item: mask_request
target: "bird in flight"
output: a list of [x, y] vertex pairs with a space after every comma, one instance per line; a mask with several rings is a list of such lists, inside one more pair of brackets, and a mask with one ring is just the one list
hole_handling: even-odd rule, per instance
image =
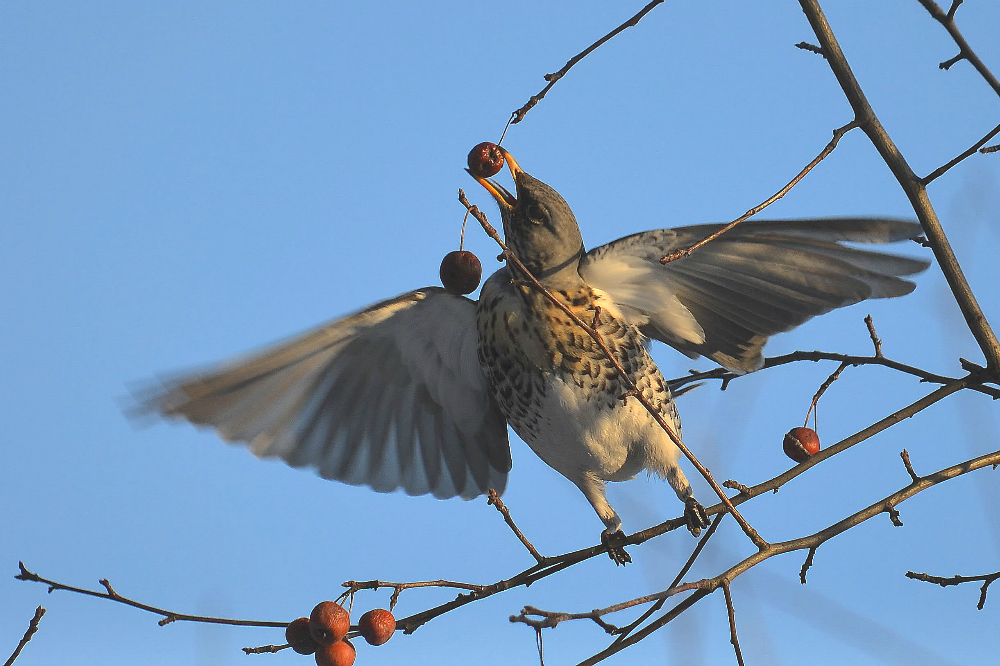
[[[212, 428], [227, 442], [246, 442], [257, 457], [278, 457], [294, 467], [312, 467], [323, 477], [375, 489], [471, 499], [492, 489], [502, 493], [511, 467], [508, 424], [544, 462], [577, 485], [605, 525], [601, 540], [614, 545], [622, 521], [605, 496], [606, 482], [627, 480], [645, 470], [666, 480], [684, 504], [688, 526], [695, 535], [708, 521], [679, 465], [679, 448], [638, 401], [627, 396], [630, 386], [593, 339], [508, 262], [485, 281], [477, 301], [436, 286], [410, 291], [208, 371], [171, 380], [144, 402], [147, 409]], [[493, 178], [476, 177], [499, 204], [506, 245], [546, 290], [597, 331], [634, 386], [681, 438], [679, 413], [666, 381], [647, 351], [651, 339], [660, 340], [692, 358], [704, 356], [739, 374], [761, 368], [763, 346], [771, 335], [794, 328], [814, 316], [868, 299], [903, 296], [915, 288], [905, 277], [923, 271], [930, 262], [844, 245], [888, 243], [918, 237], [922, 230], [915, 222], [884, 218], [836, 218], [745, 222], [687, 256], [661, 265], [660, 258], [709, 236], [723, 225], [699, 225], [640, 232], [587, 251], [576, 218], [566, 201], [550, 186], [528, 174], [504, 151], [514, 183], [513, 194]], [[629, 559], [622, 549], [608, 546], [613, 559], [621, 564]]]

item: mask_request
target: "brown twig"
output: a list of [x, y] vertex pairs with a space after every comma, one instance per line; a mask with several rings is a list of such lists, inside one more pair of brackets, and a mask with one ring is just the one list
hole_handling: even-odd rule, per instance
[[585, 57], [605, 43], [629, 27], [635, 26], [645, 15], [665, 0], [653, 0], [629, 19], [578, 54], [570, 59], [560, 70], [554, 73], [547, 74], [543, 77], [548, 83], [538, 94], [532, 95], [524, 105], [512, 113], [510, 123], [519, 123], [524, 117], [537, 103], [543, 99], [556, 82], [562, 78], [572, 67]]
[[962, 0], [955, 1], [946, 14], [934, 0], [919, 0], [920, 4], [930, 13], [932, 17], [944, 26], [959, 48], [959, 54], [954, 58], [939, 65], [942, 69], [946, 69], [956, 62], [963, 59], [968, 60], [995, 92], [1000, 96], [1000, 82], [985, 65], [971, 48], [958, 28], [954, 20], [954, 15]]
[[[709, 540], [716, 531], [726, 513], [718, 513], [707, 530], [700, 539], [694, 550], [671, 583], [668, 589], [677, 587], [691, 568]], [[614, 643], [622, 641], [637, 627], [647, 620], [650, 616], [661, 608], [665, 602], [665, 598], [656, 602], [635, 620], [621, 629], [620, 634]]]
[[477, 207], [470, 204], [463, 190], [459, 188], [459, 200], [479, 222], [488, 235], [500, 246], [507, 260], [508, 270], [512, 263], [542, 295], [557, 307], [590, 336], [613, 365], [620, 376], [629, 388], [629, 395], [638, 401], [709, 484], [745, 533], [759, 549], [765, 547], [767, 543], [734, 507], [727, 496], [708, 470], [687, 447], [664, 419], [660, 411], [645, 398], [604, 341], [603, 336], [595, 329], [584, 322], [568, 307], [544, 287], [509, 249], [483, 213]]
[[875, 357], [880, 358], [884, 358], [882, 351], [882, 342], [876, 332], [871, 314], [867, 314], [864, 320], [874, 347]]
[[905, 575], [909, 578], [930, 583], [937, 584], [943, 587], [965, 583], [983, 581], [980, 597], [977, 607], [978, 611], [984, 609], [988, 588], [991, 583], [1000, 578], [1000, 571], [990, 574], [974, 576], [962, 576], [958, 575], [951, 577], [943, 577], [922, 573], [907, 571]]
[[393, 592], [390, 598], [389, 611], [393, 610], [402, 591], [408, 589], [432, 587], [441, 588], [450, 588], [466, 590], [474, 592], [482, 592], [486, 590], [487, 586], [438, 579], [440, 580], [405, 582], [394, 582], [378, 580], [358, 581], [346, 581], [341, 585], [349, 590], [344, 595], [352, 595], [361, 590], [377, 590], [381, 588], [393, 588]]
[[[965, 276], [931, 203], [921, 179], [915, 174], [880, 122], [860, 86], [817, 0], [798, 0], [827, 57], [827, 61], [855, 112], [855, 119], [872, 142], [910, 200], [942, 271], [970, 329], [985, 356], [990, 373], [996, 378], [1000, 378], [1000, 343], [985, 316]], [[952, 24], [946, 26], [961, 48], [965, 41]], [[970, 49], [968, 56], [980, 64], [977, 68], [985, 76], [989, 73]], [[920, 0], [932, 15], [937, 5], [931, 0]], [[1000, 95], [1000, 84], [993, 87]]]
[[68, 591], [113, 601], [164, 617], [157, 623], [161, 626], [177, 621], [183, 621], [241, 626], [270, 627], [285, 628], [289, 622], [246, 620], [192, 615], [170, 611], [133, 600], [121, 595], [114, 590], [107, 579], [100, 579], [100, 584], [105, 588], [106, 592], [100, 592], [62, 584], [42, 577], [26, 569], [23, 562], [19, 562], [20, 573], [14, 577], [19, 580], [42, 583], [49, 586], [49, 592], [60, 590]]
[[919, 482], [920, 478], [915, 472], [912, 465], [908, 451], [904, 448], [900, 454], [903, 464], [913, 483]]
[[821, 47], [803, 41], [793, 45], [797, 48], [811, 52], [820, 55], [825, 58], [826, 57]]
[[488, 491], [488, 504], [494, 505], [503, 517], [506, 523], [536, 561], [540, 565], [544, 565], [548, 562], [548, 558], [542, 556], [523, 534], [511, 518], [509, 510], [502, 501], [494, 489], [490, 488]]
[[813, 410], [817, 410], [818, 402], [822, 396], [839, 377], [841, 374], [850, 364], [846, 361], [841, 363], [837, 369], [824, 381], [814, 395], [812, 399], [805, 418], [804, 426], [808, 426], [809, 417]]
[[1000, 144], [995, 144], [995, 145], [984, 147], [978, 151], [983, 154], [987, 154], [1000, 151]]
[[804, 585], [807, 581], [806, 577], [808, 571], [812, 566], [814, 562], [814, 558], [817, 551], [817, 547], [811, 547], [808, 552], [807, 556], [800, 570], [800, 583]]
[[737, 634], [734, 605], [732, 599], [729, 582], [725, 581], [722, 584], [727, 609], [731, 636], [730, 641], [734, 648], [737, 660], [739, 666], [745, 666]]
[[39, 605], [35, 611], [32, 619], [30, 620], [28, 628], [11, 655], [5, 662], [3, 666], [11, 666], [18, 657], [25, 646], [37, 631], [40, 620], [46, 612], [46, 609]]
[[1000, 123], [997, 126], [969, 148], [948, 162], [921, 179], [921, 183], [925, 186], [942, 175], [956, 165], [970, 156], [978, 150], [984, 154], [991, 151], [987, 148], [982, 148], [985, 144], [1000, 132]]
[[675, 250], [660, 259], [662, 265], [688, 256], [701, 247], [722, 235], [744, 221], [763, 210], [783, 197], [814, 168], [834, 150], [843, 136], [848, 132], [858, 126], [857, 121], [853, 121], [833, 131], [833, 137], [824, 149], [789, 182], [776, 193], [760, 204], [748, 210], [742, 215], [712, 234], [688, 247]]
[[[956, 378], [939, 375], [883, 357], [871, 356], [857, 356], [832, 352], [814, 351], [797, 351], [788, 354], [767, 358], [762, 369], [766, 369], [795, 362], [806, 361], [816, 362], [829, 360], [833, 361], [846, 362], [853, 366], [866, 365], [878, 365], [918, 377], [925, 382], [947, 384], [956, 381]], [[719, 367], [705, 372], [692, 372], [687, 375], [667, 380], [672, 390], [691, 383], [711, 379], [719, 379], [726, 383], [744, 376], [733, 373], [723, 368]], [[983, 393], [995, 399], [1000, 399], [1000, 390], [981, 385], [979, 376], [983, 374], [983, 366], [967, 367], [963, 364], [964, 369], [977, 374], [977, 378], [967, 386], [968, 389]]]

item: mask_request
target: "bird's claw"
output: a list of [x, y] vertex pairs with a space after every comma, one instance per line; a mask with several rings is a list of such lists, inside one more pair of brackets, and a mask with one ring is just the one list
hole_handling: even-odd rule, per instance
[[632, 560], [628, 553], [624, 550], [624, 544], [626, 538], [624, 532], [619, 529], [610, 533], [606, 531], [602, 532], [601, 538], [602, 544], [608, 548], [609, 557], [614, 561], [616, 565], [624, 565], [630, 563]]
[[696, 537], [700, 535], [702, 528], [707, 528], [710, 524], [709, 518], [705, 509], [694, 497], [689, 497], [685, 502], [685, 507], [684, 516], [687, 522], [687, 526], [692, 535]]

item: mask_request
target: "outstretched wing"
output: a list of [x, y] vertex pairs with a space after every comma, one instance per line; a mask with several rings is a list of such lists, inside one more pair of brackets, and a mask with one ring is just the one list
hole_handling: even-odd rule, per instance
[[692, 357], [703, 355], [738, 373], [759, 369], [763, 363], [761, 349], [769, 336], [796, 327], [812, 317], [867, 299], [901, 296], [913, 291], [915, 284], [900, 277], [917, 273], [929, 266], [927, 261], [846, 246], [842, 242], [880, 244], [917, 237], [922, 232], [918, 224], [910, 221], [882, 218], [830, 218], [813, 220], [747, 221], [682, 259], [661, 265], [660, 258], [676, 249], [686, 247], [710, 235], [724, 225], [702, 225], [650, 231], [628, 236], [592, 250], [581, 260], [580, 273], [589, 284], [607, 293], [628, 320], [641, 328], [646, 335], [661, 340]]
[[214, 428], [224, 440], [247, 442], [256, 457], [280, 457], [292, 466], [313, 466], [324, 477], [388, 492], [401, 488], [413, 495], [432, 493], [436, 497], [474, 498], [491, 487], [502, 493], [511, 464], [506, 421], [495, 404], [477, 359], [476, 303], [434, 286], [396, 297], [210, 371], [171, 381], [143, 404], [148, 410]]

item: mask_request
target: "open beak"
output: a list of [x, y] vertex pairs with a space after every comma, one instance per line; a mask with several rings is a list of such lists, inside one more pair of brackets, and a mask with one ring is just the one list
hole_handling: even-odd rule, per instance
[[[517, 199], [511, 192], [494, 180], [485, 178], [475, 178], [494, 198], [502, 209], [506, 208], [511, 209], [517, 205]], [[508, 151], [501, 147], [498, 148], [503, 154], [505, 162], [511, 173], [515, 183], [515, 192], [518, 174], [524, 172]]]

